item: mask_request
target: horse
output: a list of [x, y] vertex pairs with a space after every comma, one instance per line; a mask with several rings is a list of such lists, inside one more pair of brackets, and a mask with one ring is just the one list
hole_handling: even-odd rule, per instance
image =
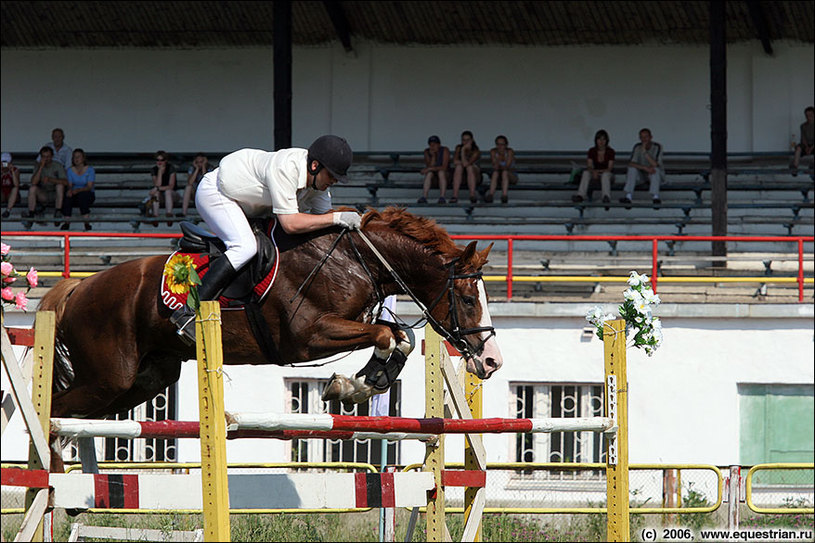
[[[277, 275], [260, 308], [279, 356], [273, 363], [299, 364], [362, 348], [375, 347], [371, 361], [353, 378], [334, 374], [323, 397], [358, 403], [390, 387], [413, 346], [411, 333], [373, 318], [384, 296], [406, 293], [419, 305], [427, 321], [465, 357], [467, 371], [487, 380], [503, 363], [489, 314], [481, 271], [492, 245], [478, 252], [475, 241], [464, 247], [456, 245], [444, 229], [432, 220], [411, 214], [403, 208], [389, 207], [381, 211], [369, 209], [362, 218], [360, 232], [334, 227], [307, 234], [290, 236], [281, 231], [274, 233], [279, 251]], [[131, 260], [84, 279], [62, 279], [42, 298], [39, 308], [56, 312], [56, 339], [52, 417], [105, 418], [148, 401], [179, 378], [182, 361], [195, 358], [195, 347], [184, 343], [168, 318], [171, 312], [162, 301], [159, 288], [168, 254]], [[237, 365], [269, 363], [253, 334], [243, 310], [222, 312], [223, 363]]]

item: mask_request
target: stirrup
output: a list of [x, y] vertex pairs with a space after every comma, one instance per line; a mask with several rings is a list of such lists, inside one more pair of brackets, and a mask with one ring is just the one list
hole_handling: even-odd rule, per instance
[[180, 337], [182, 341], [188, 345], [196, 345], [195, 324], [195, 314], [186, 304], [180, 308], [176, 309], [170, 317], [170, 322], [174, 324], [178, 329], [176, 333]]

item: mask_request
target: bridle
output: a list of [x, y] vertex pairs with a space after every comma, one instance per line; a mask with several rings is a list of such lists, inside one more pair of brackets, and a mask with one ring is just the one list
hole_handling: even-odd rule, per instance
[[[422, 319], [410, 327], [415, 328], [421, 325], [422, 320], [427, 321], [443, 338], [449, 342], [467, 359], [471, 359], [482, 353], [486, 342], [495, 334], [494, 327], [478, 327], [462, 329], [459, 323], [457, 306], [454, 285], [456, 280], [474, 278], [481, 280], [483, 274], [479, 272], [460, 274], [455, 274], [455, 266], [459, 259], [454, 259], [446, 265], [448, 276], [446, 285], [429, 307], [425, 307], [360, 229], [356, 231], [393, 277], [404, 293], [408, 295], [419, 308], [422, 314]], [[441, 301], [446, 292], [448, 296], [448, 316], [451, 323], [452, 329], [448, 330], [430, 313]], [[486, 331], [490, 333], [475, 346], [465, 337]], [[353, 242], [353, 237], [349, 237], [356, 253], [373, 283], [373, 277], [361, 257]], [[382, 296], [376, 288], [377, 295]]]
[[[482, 281], [483, 273], [479, 272], [460, 274], [455, 274], [455, 266], [459, 259], [455, 259], [444, 266], [449, 270], [446, 285], [428, 308], [418, 298], [405, 283], [361, 230], [356, 230], [359, 235], [389, 272], [397, 283], [420, 309], [422, 316], [415, 324], [399, 326], [405, 328], [417, 328], [423, 325], [424, 321], [428, 322], [440, 336], [451, 344], [467, 359], [472, 359], [482, 353], [486, 342], [496, 333], [493, 326], [462, 329], [459, 323], [457, 305], [454, 286], [456, 280], [475, 278]], [[334, 250], [343, 236], [350, 231], [345, 227], [325, 255], [299, 287], [290, 301], [294, 300], [326, 261]], [[371, 272], [361, 255], [352, 236], [348, 237], [357, 258], [371, 281], [380, 307], [385, 299]], [[448, 296], [448, 316], [452, 326], [451, 330], [446, 329], [430, 312], [440, 303], [446, 292]], [[465, 337], [486, 331], [490, 333], [476, 345]]]

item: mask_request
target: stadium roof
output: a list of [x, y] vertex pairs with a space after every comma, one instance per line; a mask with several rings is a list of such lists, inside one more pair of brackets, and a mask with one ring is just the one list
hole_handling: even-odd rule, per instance
[[[501, 45], [530, 46], [673, 44], [701, 45], [709, 43], [709, 1], [480, 1], [464, 2], [442, 1], [295, 1], [291, 3], [292, 43], [297, 46], [323, 45], [338, 41], [349, 51], [358, 40], [405, 46], [416, 45]], [[85, 48], [114, 47], [191, 48], [274, 45], [272, 25], [275, 2], [231, 1], [170, 2], [146, 1], [113, 2], [107, 1], [3, 1], [0, 7], [3, 28], [0, 45], [5, 48]], [[769, 54], [774, 40], [815, 43], [815, 1], [738, 1], [726, 1], [726, 36], [729, 43], [758, 40]]]

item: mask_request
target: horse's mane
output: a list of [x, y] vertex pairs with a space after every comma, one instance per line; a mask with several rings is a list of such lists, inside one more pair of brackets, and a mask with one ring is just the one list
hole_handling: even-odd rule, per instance
[[381, 221], [391, 228], [419, 242], [432, 250], [452, 259], [460, 256], [463, 250], [455, 244], [446, 231], [431, 219], [415, 215], [409, 212], [405, 208], [389, 206], [382, 211], [371, 209], [361, 218], [363, 227], [374, 221]]

